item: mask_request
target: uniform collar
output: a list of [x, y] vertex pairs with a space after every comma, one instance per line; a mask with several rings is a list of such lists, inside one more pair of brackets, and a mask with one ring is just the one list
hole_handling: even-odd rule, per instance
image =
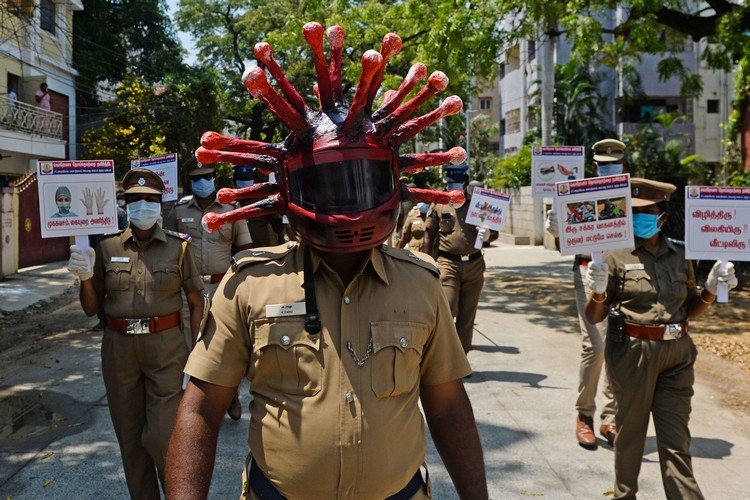
[[[657, 252], [657, 256], [666, 253], [667, 251], [671, 251], [677, 254], [677, 249], [670, 239], [662, 234], [660, 236], [660, 244], [659, 248]], [[635, 254], [636, 251], [641, 248], [645, 248], [645, 244], [643, 239], [636, 237], [634, 239], [635, 247], [631, 253]]]
[[[187, 205], [189, 206], [193, 205], [194, 206], [200, 210], [203, 211], [200, 206], [197, 202], [195, 195], [193, 195], [188, 201]], [[217, 197], [215, 197], [213, 201], [205, 210], [206, 211], [207, 211], [212, 207], [215, 205], [223, 206], [219, 202]]]
[[[360, 269], [360, 275], [367, 271], [368, 267], [371, 267], [380, 280], [387, 286], [389, 283], [385, 269], [381, 252], [381, 246], [369, 250]], [[313, 273], [317, 273], [319, 268], [323, 262], [322, 257], [317, 253], [315, 249], [312, 249], [311, 256], [312, 265], [313, 269]], [[304, 244], [300, 246], [300, 259], [303, 259]], [[300, 276], [300, 282], [301, 286], [304, 282], [304, 277]], [[330, 270], [330, 267], [326, 265], [325, 267]]]
[[[166, 243], [166, 235], [160, 225], [157, 224], [157, 226], [154, 231], [151, 240], [156, 239]], [[132, 240], [135, 242], [131, 227], [128, 227], [122, 232], [121, 239], [122, 243]]]

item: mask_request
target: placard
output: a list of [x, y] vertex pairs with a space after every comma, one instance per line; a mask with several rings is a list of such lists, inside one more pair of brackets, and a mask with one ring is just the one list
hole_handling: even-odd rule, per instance
[[700, 260], [745, 261], [750, 261], [750, 187], [685, 186], [685, 244], [686, 258]]
[[583, 179], [585, 159], [583, 146], [547, 146], [541, 147], [537, 146], [532, 148], [531, 172], [532, 192], [532, 197], [552, 197], [555, 192], [555, 184], [562, 181]]
[[93, 160], [91, 161], [38, 161], [37, 166], [41, 234], [44, 238], [100, 234], [117, 231], [116, 200], [115, 195], [114, 162], [110, 160]]
[[165, 189], [162, 196], [162, 202], [175, 201], [178, 199], [178, 161], [176, 152], [164, 155], [142, 159], [131, 160], [131, 168], [145, 168], [150, 170], [157, 174], [165, 184]]
[[469, 209], [466, 216], [465, 222], [472, 225], [480, 227], [485, 227], [496, 231], [501, 232], [504, 227], [509, 209], [511, 196], [483, 188], [474, 188], [470, 202]]
[[632, 216], [630, 182], [630, 174], [624, 174], [571, 181], [557, 182], [554, 202], [558, 218], [560, 249], [561, 255], [588, 254], [603, 251], [634, 247], [632, 224]]

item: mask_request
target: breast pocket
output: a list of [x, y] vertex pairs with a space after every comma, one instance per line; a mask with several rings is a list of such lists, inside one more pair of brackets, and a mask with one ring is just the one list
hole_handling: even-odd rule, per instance
[[378, 398], [397, 396], [408, 393], [418, 386], [420, 367], [424, 345], [428, 337], [428, 329], [426, 324], [408, 322], [372, 322], [371, 331], [373, 346], [373, 355], [371, 373], [371, 383], [373, 391]]
[[313, 396], [321, 392], [323, 363], [320, 348], [320, 336], [311, 337], [304, 329], [304, 322], [300, 319], [279, 319], [274, 321], [260, 320], [256, 322], [252, 358], [253, 372], [252, 382], [255, 388], [265, 387], [287, 394], [303, 396]]
[[132, 266], [132, 261], [125, 263], [109, 263], [105, 264], [105, 286], [107, 290], [116, 290], [121, 291], [129, 289]]
[[169, 291], [179, 290], [181, 286], [181, 280], [179, 272], [179, 266], [175, 264], [164, 265], [163, 263], [153, 266], [152, 275], [154, 282], [154, 290]]
[[687, 295], [687, 273], [682, 270], [670, 270], [669, 275], [670, 279], [669, 290], [670, 294], [674, 297], [684, 299]]
[[652, 285], [650, 276], [643, 270], [638, 270], [636, 271], [626, 271], [624, 281], [624, 295], [629, 296], [638, 295], [643, 293], [652, 292]]

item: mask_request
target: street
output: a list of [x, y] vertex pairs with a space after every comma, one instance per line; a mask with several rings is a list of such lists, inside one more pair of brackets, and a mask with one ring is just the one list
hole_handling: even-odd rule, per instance
[[[580, 345], [571, 285], [571, 259], [539, 247], [498, 245], [486, 249], [487, 268], [484, 291], [475, 326], [474, 349], [469, 356], [475, 374], [464, 381], [473, 405], [483, 444], [491, 498], [599, 498], [610, 495], [613, 481], [613, 452], [602, 439], [596, 452], [579, 447], [574, 436], [575, 403]], [[102, 379], [99, 352], [100, 332], [90, 329], [97, 319], [85, 317], [74, 293], [68, 292], [52, 312], [40, 308], [37, 320], [56, 327], [46, 330], [47, 338], [32, 347], [11, 345], [0, 353], [0, 493], [5, 498], [128, 498], [119, 453], [108, 412]], [[742, 498], [750, 488], [750, 416], [721, 405], [722, 388], [704, 379], [699, 367], [691, 421], [693, 461], [697, 478], [706, 498]], [[210, 498], [237, 498], [240, 488], [240, 474], [246, 450], [248, 393], [246, 381], [241, 392], [244, 408], [243, 419], [237, 423], [226, 418], [220, 436]], [[649, 433], [640, 479], [640, 498], [664, 498], [653, 427]], [[431, 445], [428, 459], [434, 499], [458, 498], [435, 450]], [[561, 309], [550, 303], [551, 298], [568, 305]]]

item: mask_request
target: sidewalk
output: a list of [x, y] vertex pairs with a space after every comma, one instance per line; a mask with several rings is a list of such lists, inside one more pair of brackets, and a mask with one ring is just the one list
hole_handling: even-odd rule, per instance
[[[469, 356], [475, 374], [465, 381], [482, 437], [491, 498], [497, 500], [530, 498], [608, 498], [613, 484], [613, 452], [601, 439], [599, 449], [591, 452], [578, 446], [574, 436], [574, 403], [577, 389], [580, 342], [574, 308], [561, 312], [559, 304], [573, 303], [573, 297], [561, 283], [569, 283], [571, 260], [537, 247], [494, 246], [486, 250], [487, 269], [484, 292], [477, 317], [474, 349]], [[15, 434], [26, 433], [16, 441], [7, 439], [0, 425], [0, 495], [22, 498], [128, 498], [119, 453], [106, 406], [99, 355], [100, 333], [74, 325], [90, 324], [76, 301], [54, 312], [55, 319], [74, 331], [47, 339], [50, 348], [33, 359], [0, 364], [0, 417], [6, 409], [2, 404], [38, 406], [37, 415]], [[691, 423], [694, 462], [697, 478], [706, 498], [742, 498], [750, 488], [750, 424], [750, 417], [719, 406], [720, 394], [697, 378]], [[242, 461], [246, 453], [249, 396], [246, 382], [240, 390], [244, 411], [242, 421], [233, 422], [226, 418], [219, 437], [216, 465], [209, 498], [237, 498]], [[650, 429], [640, 479], [640, 499], [664, 499], [654, 435]], [[428, 456], [434, 499], [457, 499], [448, 476], [432, 444]], [[520, 291], [533, 290], [534, 300], [528, 300]]]
[[16, 274], [4, 277], [0, 284], [0, 313], [7, 313], [24, 309], [39, 302], [51, 300], [62, 294], [74, 285], [74, 279], [67, 269], [67, 260], [43, 265], [30, 267], [21, 270]]

